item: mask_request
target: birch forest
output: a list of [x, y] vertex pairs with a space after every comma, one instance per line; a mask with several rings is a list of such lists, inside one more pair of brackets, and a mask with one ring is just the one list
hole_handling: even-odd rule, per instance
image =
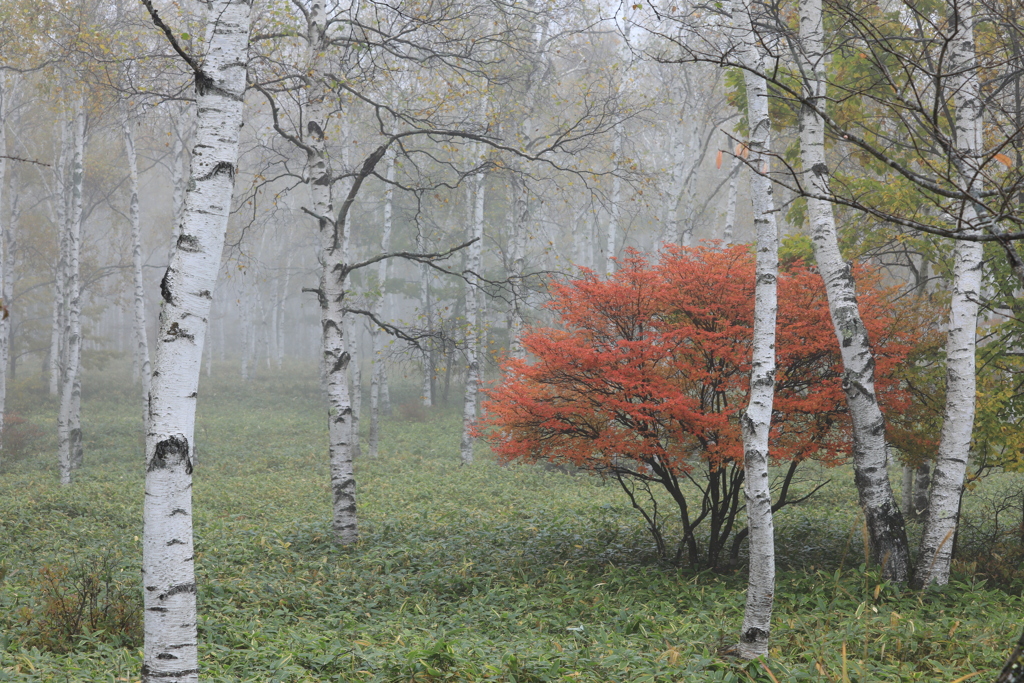
[[0, 4], [0, 681], [253, 682], [861, 682], [1024, 683], [1024, 90], [1024, 9], [1019, 0], [512, 0], [3, 0]]

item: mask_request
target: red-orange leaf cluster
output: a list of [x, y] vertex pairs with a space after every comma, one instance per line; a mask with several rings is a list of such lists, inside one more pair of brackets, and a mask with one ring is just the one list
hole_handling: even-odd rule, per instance
[[[679, 479], [699, 467], [709, 476], [735, 469], [728, 497], [738, 496], [743, 453], [738, 417], [747, 404], [753, 320], [754, 259], [746, 246], [705, 245], [688, 249], [669, 249], [655, 265], [633, 252], [607, 280], [588, 272], [582, 279], [554, 286], [551, 307], [560, 317], [562, 329], [534, 329], [522, 340], [534, 361], [506, 360], [503, 381], [488, 394], [484, 427], [501, 460], [549, 460], [597, 471], [663, 484], [679, 504], [686, 533], [704, 518], [696, 513], [689, 515]], [[798, 261], [780, 275], [775, 409], [770, 444], [775, 462], [814, 458], [833, 464], [846, 456], [852, 443], [841, 380], [841, 364], [821, 277]], [[862, 313], [876, 352], [878, 388], [884, 404], [898, 410], [910, 400], [893, 373], [916, 344], [914, 330], [901, 329], [893, 292], [880, 287], [878, 277], [862, 269], [857, 273]]]

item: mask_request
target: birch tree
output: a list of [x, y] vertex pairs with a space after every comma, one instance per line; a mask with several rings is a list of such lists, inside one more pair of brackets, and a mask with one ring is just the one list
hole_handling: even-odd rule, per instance
[[[946, 350], [946, 402], [938, 455], [933, 472], [927, 517], [921, 541], [918, 565], [913, 580], [914, 586], [925, 587], [932, 583], [943, 585], [948, 582], [955, 533], [974, 424], [976, 393], [976, 334], [982, 279], [984, 244], [960, 239], [955, 245], [952, 294]], [[982, 132], [982, 101], [975, 57], [973, 0], [950, 0], [946, 7], [947, 30], [951, 32], [948, 69], [955, 108], [954, 127], [957, 156], [961, 162], [959, 170], [964, 193], [972, 197], [981, 189], [978, 161], [983, 155]], [[968, 234], [980, 235], [980, 230], [972, 227], [977, 221], [977, 209], [972, 201], [964, 201], [961, 210], [962, 220]]]
[[3, 214], [4, 198], [7, 188], [6, 173], [7, 151], [6, 135], [7, 115], [9, 100], [6, 71], [0, 70], [0, 293], [3, 297], [0, 301], [0, 465], [3, 460], [3, 447], [2, 438], [6, 405], [7, 370], [9, 356], [10, 328], [8, 306], [9, 305], [8, 282], [13, 274], [7, 269], [8, 261], [8, 230], [7, 215]]
[[805, 92], [800, 117], [802, 165], [806, 183], [814, 189], [814, 196], [809, 198], [807, 207], [816, 261], [825, 284], [832, 319], [843, 360], [844, 374], [843, 384], [853, 422], [854, 447], [853, 462], [860, 503], [865, 514], [874, 559], [882, 564], [883, 577], [898, 582], [906, 581], [910, 571], [910, 561], [904, 521], [894, 496], [887, 473], [888, 449], [885, 437], [885, 422], [875, 392], [874, 357], [858, 305], [856, 289], [850, 268], [841, 256], [832, 205], [822, 198], [829, 196], [829, 169], [825, 155], [823, 119], [820, 115], [826, 98], [824, 27], [820, 0], [800, 0], [799, 54]]
[[201, 63], [184, 51], [149, 0], [143, 0], [153, 20], [194, 74], [198, 116], [196, 134], [180, 227], [170, 263], [160, 285], [162, 304], [149, 403], [149, 430], [147, 434], [143, 546], [144, 625], [145, 637], [141, 678], [144, 683], [195, 682], [199, 677], [197, 641], [195, 557], [192, 529], [192, 452], [201, 358], [232, 198], [242, 120], [251, 6], [246, 0], [212, 0], [207, 50]]
[[753, 341], [749, 404], [741, 419], [744, 454], [745, 494], [749, 532], [749, 574], [745, 613], [738, 649], [741, 656], [748, 659], [767, 655], [775, 584], [774, 526], [768, 470], [769, 460], [769, 435], [772, 419], [775, 383], [775, 337], [778, 308], [777, 290], [778, 272], [778, 232], [776, 224], [772, 182], [768, 176], [771, 124], [769, 115], [767, 82], [760, 74], [764, 67], [764, 55], [758, 48], [752, 26], [750, 10], [743, 0], [734, 0], [733, 17], [741, 59], [750, 67], [744, 72], [747, 95], [750, 161], [759, 172], [751, 175], [751, 191], [757, 246]]
[[125, 104], [122, 119], [123, 138], [128, 169], [129, 191], [129, 217], [131, 228], [132, 265], [133, 283], [133, 332], [132, 336], [134, 365], [138, 366], [142, 384], [142, 410], [144, 426], [148, 434], [149, 413], [148, 404], [151, 388], [151, 367], [146, 326], [145, 294], [141, 237], [141, 226], [139, 206], [139, 184], [135, 144], [134, 127], [136, 123], [131, 114], [129, 105]]
[[[385, 336], [379, 326], [374, 326], [371, 331], [373, 372], [371, 380], [370, 406], [371, 418], [369, 441], [369, 457], [378, 457], [382, 383], [386, 386], [387, 378], [384, 368], [383, 360], [384, 352], [383, 345]], [[395, 169], [395, 155], [392, 151], [387, 157], [385, 175], [386, 182], [383, 211], [383, 218], [380, 248], [382, 253], [388, 253], [391, 248]], [[378, 263], [377, 275], [379, 294], [374, 303], [374, 313], [379, 318], [383, 318], [389, 260], [385, 259]]]
[[73, 148], [70, 169], [70, 177], [66, 185], [68, 190], [66, 224], [63, 228], [64, 254], [62, 278], [63, 284], [63, 300], [65, 308], [64, 328], [60, 355], [58, 427], [58, 455], [61, 485], [71, 484], [71, 471], [80, 464], [81, 433], [80, 418], [80, 384], [78, 380], [82, 348], [81, 327], [81, 296], [80, 263], [82, 216], [82, 193], [84, 170], [85, 127], [86, 117], [84, 95], [78, 94], [75, 99], [71, 115]]
[[465, 298], [466, 351], [467, 369], [463, 411], [463, 420], [460, 447], [461, 462], [464, 466], [472, 463], [474, 442], [473, 431], [476, 427], [478, 386], [480, 382], [478, 312], [478, 282], [481, 263], [485, 200], [485, 185], [486, 175], [481, 172], [473, 175], [472, 186], [472, 244], [469, 248], [466, 265]]

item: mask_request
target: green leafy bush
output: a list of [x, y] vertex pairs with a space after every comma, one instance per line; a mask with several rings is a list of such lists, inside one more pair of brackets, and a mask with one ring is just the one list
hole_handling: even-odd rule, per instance
[[115, 554], [106, 551], [101, 557], [76, 558], [69, 564], [55, 563], [42, 566], [34, 580], [39, 595], [37, 605], [22, 607], [19, 614], [30, 644], [60, 654], [72, 652], [82, 637], [125, 647], [139, 646], [142, 640], [142, 602], [138, 581], [127, 581], [128, 574]]

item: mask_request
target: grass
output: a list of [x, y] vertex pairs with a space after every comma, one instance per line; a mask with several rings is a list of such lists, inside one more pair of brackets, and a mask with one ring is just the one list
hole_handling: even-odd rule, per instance
[[[611, 681], [662, 682], [689, 681], [919, 681], [990, 680], [1018, 632], [1021, 597], [961, 573], [946, 588], [920, 593], [884, 584], [865, 566], [851, 473], [841, 469], [814, 503], [788, 510], [778, 520], [780, 564], [771, 656], [767, 664], [742, 665], [717, 656], [718, 647], [734, 643], [742, 619], [745, 574], [695, 572], [660, 562], [641, 522], [616, 487], [591, 477], [551, 473], [537, 467], [497, 467], [482, 449], [474, 466], [458, 466], [458, 417], [452, 412], [432, 411], [427, 422], [386, 421], [380, 458], [357, 462], [362, 539], [356, 547], [338, 550], [329, 541], [329, 497], [325, 426], [316, 383], [309, 371], [295, 370], [241, 385], [227, 373], [202, 382], [196, 442], [195, 513], [202, 677], [207, 681]], [[137, 403], [127, 378], [112, 371], [85, 379], [86, 466], [67, 489], [56, 484], [53, 404], [26, 384], [12, 393], [11, 408], [41, 431], [0, 477], [0, 681], [137, 681], [141, 660], [137, 631], [116, 632], [102, 619], [59, 642], [60, 594], [94, 590], [97, 602], [138, 607], [143, 467]]]

